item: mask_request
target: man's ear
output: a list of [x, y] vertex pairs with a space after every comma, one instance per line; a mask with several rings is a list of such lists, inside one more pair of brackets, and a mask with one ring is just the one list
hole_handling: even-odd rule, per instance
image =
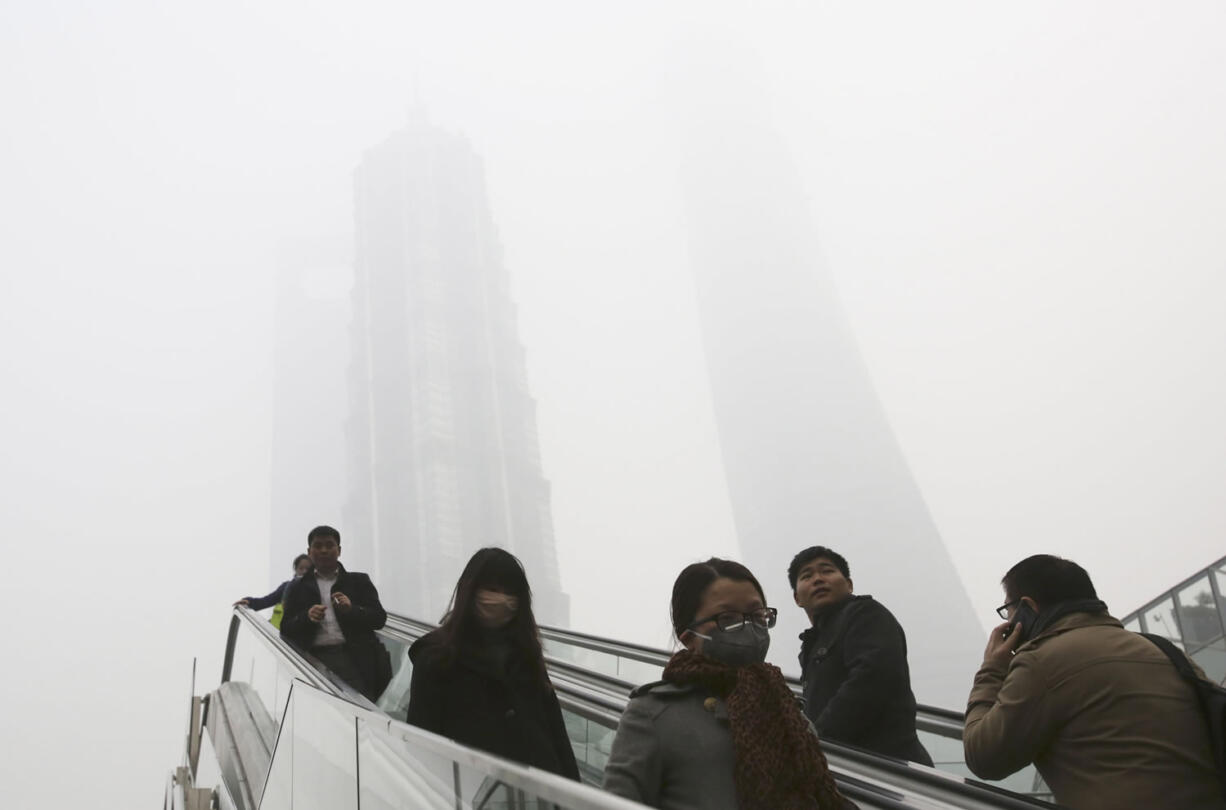
[[849, 577], [846, 577], [849, 587], [849, 592], [854, 592], [854, 584], [853, 580]]
[[794, 603], [799, 607], [804, 607], [799, 597], [797, 589], [793, 589], [793, 595]]
[[1021, 597], [1018, 603], [1026, 605], [1037, 615], [1040, 611], [1039, 607], [1033, 599], [1029, 597]]

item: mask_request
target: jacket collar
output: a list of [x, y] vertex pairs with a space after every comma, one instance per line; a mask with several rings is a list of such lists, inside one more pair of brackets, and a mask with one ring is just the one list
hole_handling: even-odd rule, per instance
[[1122, 624], [1119, 620], [1104, 612], [1093, 613], [1085, 612], [1078, 612], [1068, 614], [1056, 620], [1036, 636], [1017, 649], [1019, 653], [1043, 641], [1070, 631], [1090, 627], [1108, 626], [1122, 628]]
[[[345, 576], [346, 576], [347, 572], [342, 563], [341, 564], [338, 560], [336, 573], [335, 577], [338, 581]], [[317, 573], [313, 564], [312, 567], [304, 574], [304, 578], [310, 578], [313, 582]]]
[[812, 625], [800, 634], [799, 638], [804, 642], [811, 640], [827, 628], [832, 627], [848, 606], [857, 601], [873, 599], [868, 595], [858, 595], [853, 593], [820, 613], [815, 618]]

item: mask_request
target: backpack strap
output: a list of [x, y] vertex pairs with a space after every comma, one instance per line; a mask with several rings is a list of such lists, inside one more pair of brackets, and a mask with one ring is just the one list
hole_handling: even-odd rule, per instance
[[1202, 680], [1192, 668], [1186, 655], [1167, 638], [1153, 634], [1141, 633], [1141, 635], [1157, 646], [1167, 657], [1186, 681], [1197, 683]]

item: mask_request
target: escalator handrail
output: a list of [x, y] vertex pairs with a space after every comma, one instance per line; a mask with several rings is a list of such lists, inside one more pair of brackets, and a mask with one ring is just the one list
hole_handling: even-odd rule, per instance
[[[669, 651], [638, 644], [609, 639], [575, 631], [548, 626], [539, 626], [542, 638], [652, 665], [663, 667], [672, 655]], [[964, 713], [955, 710], [923, 704], [917, 704], [917, 725], [923, 730], [952, 739], [961, 739], [964, 722]], [[427, 632], [435, 627], [433, 624], [388, 612], [389, 624], [395, 622], [423, 629]], [[784, 676], [792, 690], [799, 694], [802, 690], [802, 683], [798, 677]]]
[[[583, 633], [550, 626], [540, 626], [541, 635], [546, 638], [554, 638], [561, 642], [654, 665], [664, 666], [672, 655], [669, 651], [637, 644], [598, 637]], [[934, 719], [956, 721], [961, 725], [964, 721], [964, 713], [955, 710], [923, 704], [917, 704], [917, 711], [929, 715]], [[793, 691], [799, 691], [803, 682], [797, 677], [784, 675]]]

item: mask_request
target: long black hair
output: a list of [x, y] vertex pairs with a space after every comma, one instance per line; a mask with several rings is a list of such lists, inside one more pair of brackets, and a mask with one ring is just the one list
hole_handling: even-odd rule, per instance
[[695, 618], [704, 593], [715, 580], [722, 578], [751, 583], [766, 604], [766, 598], [761, 585], [749, 569], [739, 562], [713, 557], [703, 562], [694, 563], [683, 569], [674, 583], [671, 602], [671, 615], [674, 632], [678, 640]]
[[479, 645], [481, 625], [477, 617], [475, 605], [477, 590], [494, 587], [518, 600], [517, 612], [504, 629], [519, 659], [535, 677], [548, 685], [548, 680], [538, 628], [532, 609], [532, 594], [522, 563], [511, 553], [501, 548], [487, 547], [477, 551], [466, 564], [455, 587], [449, 608], [442, 618], [436, 635], [450, 661], [463, 654], [462, 648]]

